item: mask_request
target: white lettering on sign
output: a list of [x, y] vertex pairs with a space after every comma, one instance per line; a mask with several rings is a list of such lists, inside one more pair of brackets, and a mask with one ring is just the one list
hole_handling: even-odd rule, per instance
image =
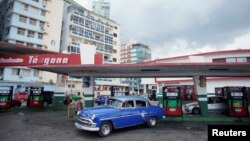
[[212, 136], [246, 136], [246, 133], [248, 132], [244, 131], [233, 131], [232, 129], [228, 131], [220, 131], [217, 129], [212, 129]]
[[11, 57], [7, 59], [5, 58], [0, 58], [0, 63], [22, 63], [23, 61], [23, 59], [19, 58], [11, 58]]
[[231, 96], [243, 96], [243, 93], [241, 92], [233, 92], [232, 91]]
[[46, 65], [61, 64], [67, 64], [69, 59], [70, 58], [66, 58], [58, 57], [59, 58], [53, 57], [39, 58], [36, 56], [29, 56], [29, 62], [27, 63], [32, 64], [39, 64]]
[[168, 91], [167, 96], [178, 96], [178, 94], [174, 92], [169, 92]]

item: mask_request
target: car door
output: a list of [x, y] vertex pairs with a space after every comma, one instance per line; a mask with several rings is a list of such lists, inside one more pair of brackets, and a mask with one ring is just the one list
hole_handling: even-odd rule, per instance
[[216, 107], [214, 99], [214, 97], [208, 97], [208, 112], [215, 112], [216, 111]]
[[215, 104], [214, 103], [215, 109], [215, 111], [219, 113], [225, 112], [226, 106], [224, 99], [220, 97], [216, 97], [214, 98]]
[[136, 103], [136, 110], [138, 111], [139, 115], [138, 122], [144, 123], [145, 122], [149, 121], [150, 117], [150, 110], [148, 106], [146, 101], [141, 100], [137, 100], [135, 101]]
[[123, 104], [121, 109], [120, 110], [120, 117], [117, 123], [118, 128], [130, 126], [140, 124], [138, 123], [139, 119], [139, 114], [135, 107], [134, 102], [133, 100], [128, 100], [130, 101], [125, 101]]

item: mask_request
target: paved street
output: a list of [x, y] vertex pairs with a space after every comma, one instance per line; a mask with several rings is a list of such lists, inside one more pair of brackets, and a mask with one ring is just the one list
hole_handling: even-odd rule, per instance
[[[198, 141], [202, 141], [207, 140], [207, 125], [210, 124], [221, 124], [221, 123], [193, 122], [174, 122], [162, 121], [159, 123], [157, 128], [149, 128], [145, 126], [139, 126], [131, 127], [123, 129], [116, 130], [109, 136], [104, 138], [100, 138], [96, 133], [77, 130], [73, 125], [74, 121], [73, 119], [69, 119], [65, 116], [67, 115], [66, 111], [35, 111], [37, 112], [9, 113], [0, 113], [0, 123], [1, 127], [0, 132], [0, 141], [25, 141], [29, 140], [36, 141], [82, 141], [86, 140], [121, 141], [185, 141], [189, 141], [193, 140]], [[222, 123], [225, 124], [229, 123]]]

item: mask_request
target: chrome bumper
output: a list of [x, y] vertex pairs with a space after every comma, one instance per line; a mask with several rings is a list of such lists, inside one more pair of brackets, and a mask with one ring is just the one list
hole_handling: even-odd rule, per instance
[[84, 126], [76, 122], [75, 123], [76, 128], [83, 130], [92, 131], [99, 131], [99, 127], [94, 127]]

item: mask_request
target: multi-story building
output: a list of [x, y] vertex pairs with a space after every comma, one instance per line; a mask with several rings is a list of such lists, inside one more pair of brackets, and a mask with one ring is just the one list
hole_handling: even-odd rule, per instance
[[[55, 52], [59, 52], [60, 46], [61, 23], [62, 19], [63, 5], [63, 1], [57, 0], [58, 1], [44, 0], [2, 0], [0, 4], [0, 40], [2, 40], [10, 43], [23, 45], [35, 48], [44, 49]], [[35, 70], [25, 67], [15, 67], [11, 68], [7, 67], [2, 69], [2, 79], [1, 83], [8, 82], [27, 82], [25, 83], [43, 82], [55, 84], [57, 80], [57, 74], [52, 73], [48, 72]]]
[[[81, 6], [73, 1], [69, 1], [65, 1], [64, 8], [63, 26], [62, 31], [61, 51], [67, 53], [80, 53], [80, 49], [84, 47], [84, 52], [88, 52], [94, 48], [95, 52], [103, 55], [103, 64], [120, 64], [120, 25], [114, 21], [110, 19], [106, 18], [87, 9]], [[110, 94], [110, 86], [117, 85], [124, 85], [120, 83], [120, 79], [114, 78], [96, 78], [95, 85], [96, 83], [96, 94]], [[82, 93], [82, 79], [69, 78], [66, 85], [68, 86], [68, 93], [78, 93], [76, 94]]]
[[109, 18], [110, 16], [110, 2], [106, 2], [103, 0], [99, 0], [97, 1], [93, 1], [92, 9], [93, 11], [94, 12], [98, 14], [103, 16], [104, 17]]
[[[140, 43], [138, 43], [135, 41], [130, 40], [127, 44], [123, 44], [121, 50], [121, 64], [128, 64], [137, 63], [141, 62], [148, 61], [151, 59], [151, 49], [147, 45]], [[138, 94], [143, 92], [143, 87], [141, 84], [141, 79], [139, 78], [127, 78], [126, 77], [125, 82], [129, 84], [131, 93], [138, 93]]]

